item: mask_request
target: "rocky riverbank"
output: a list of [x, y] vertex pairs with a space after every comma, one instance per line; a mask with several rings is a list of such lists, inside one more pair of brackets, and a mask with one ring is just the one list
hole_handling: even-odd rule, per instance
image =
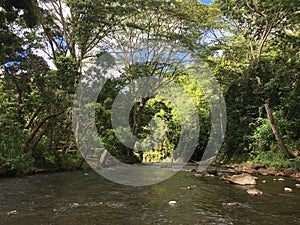
[[291, 168], [287, 168], [283, 169], [284, 168], [266, 167], [264, 164], [260, 163], [256, 163], [252, 165], [238, 165], [238, 166], [231, 164], [219, 166], [208, 166], [207, 170], [200, 172], [195, 169], [187, 170], [190, 172], [194, 172], [196, 177], [197, 176], [217, 176], [221, 177], [225, 175], [231, 175], [245, 173], [255, 176], [259, 175], [266, 176], [270, 175], [275, 176], [288, 177], [293, 178], [297, 180], [300, 180], [300, 172], [295, 169]]
[[[253, 196], [261, 195], [264, 193], [256, 188], [257, 180], [259, 175], [262, 183], [264, 183], [267, 181], [262, 177], [267, 176], [274, 176], [273, 181], [285, 181], [285, 177], [290, 179], [295, 179], [296, 181], [300, 181], [300, 172], [294, 169], [290, 168], [283, 169], [272, 167], [267, 167], [261, 163], [257, 163], [252, 165], [242, 165], [236, 166], [232, 165], [220, 166], [211, 166], [207, 168], [207, 170], [200, 172], [195, 169], [191, 169], [187, 171], [193, 173], [197, 177], [220, 177], [218, 178], [227, 182], [227, 183], [231, 183], [240, 186], [244, 186], [246, 193]], [[282, 191], [289, 193], [289, 192], [293, 192], [293, 188], [300, 188], [300, 184], [296, 183], [294, 187], [284, 187]]]

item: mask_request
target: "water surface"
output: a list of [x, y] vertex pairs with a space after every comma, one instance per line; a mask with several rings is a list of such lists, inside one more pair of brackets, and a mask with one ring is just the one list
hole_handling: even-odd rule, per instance
[[[17, 178], [0, 178], [0, 225], [7, 225], [122, 225], [173, 224], [177, 225], [216, 224], [273, 224], [300, 224], [300, 189], [295, 188], [296, 181], [288, 178], [283, 181], [273, 181], [273, 177], [259, 177], [257, 187], [265, 194], [256, 197], [250, 196], [246, 193], [244, 188], [226, 183], [218, 178], [200, 177], [194, 177], [192, 173], [180, 172], [165, 182], [147, 187], [133, 187], [116, 184], [106, 180], [91, 170], [87, 172], [77, 171], [52, 174], [46, 174]], [[170, 199], [179, 202], [177, 207], [167, 206]], [[286, 185], [293, 188], [293, 193], [284, 193], [283, 189]], [[239, 206], [231, 207], [223, 205], [229, 202], [238, 202]], [[261, 182], [266, 179], [266, 183]], [[191, 187], [190, 191], [187, 187]]]

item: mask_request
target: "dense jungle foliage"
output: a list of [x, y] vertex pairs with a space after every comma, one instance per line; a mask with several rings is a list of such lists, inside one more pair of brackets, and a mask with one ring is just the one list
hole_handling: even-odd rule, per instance
[[[84, 73], [93, 75], [93, 69], [86, 69], [89, 65], [97, 63], [106, 52], [122, 50], [133, 52], [139, 48], [138, 44], [147, 42], [165, 43], [155, 45], [155, 54], [162, 54], [166, 45], [172, 44], [187, 49], [207, 65], [220, 84], [226, 101], [227, 125], [223, 144], [215, 160], [216, 163], [227, 163], [262, 162], [270, 166], [299, 168], [300, 131], [300, 32], [300, 15], [299, 2], [295, 0], [216, 0], [212, 4], [206, 5], [196, 0], [118, 0], [114, 1], [100, 0], [28, 0], [24, 1], [10, 0], [0, 0], [0, 136], [0, 173], [9, 174], [29, 173], [38, 169], [51, 170], [68, 170], [88, 167], [76, 144], [72, 122], [72, 109], [76, 89]], [[111, 76], [99, 94], [95, 108], [95, 122], [99, 138], [110, 153], [120, 160], [129, 163], [170, 162], [176, 160], [174, 153], [181, 133], [181, 123], [189, 118], [182, 118], [174, 105], [162, 98], [156, 97], [143, 98], [136, 101], [130, 113], [129, 122], [131, 129], [122, 132], [131, 132], [144, 142], [136, 144], [133, 150], [119, 141], [111, 123], [112, 108], [115, 98], [127, 88], [129, 83], [138, 78], [158, 77], [167, 82], [174, 82], [185, 90], [197, 110], [200, 126], [198, 142], [191, 161], [201, 161], [212, 128], [211, 121], [211, 113], [206, 94], [193, 79], [184, 72], [189, 65], [182, 64], [178, 69], [172, 60], [161, 63], [154, 60], [155, 56], [149, 60], [135, 61], [131, 59], [124, 63], [125, 67], [120, 76]], [[153, 140], [161, 143], [152, 148], [152, 142], [145, 138], [152, 132]], [[182, 98], [182, 108], [188, 111], [187, 103]], [[151, 130], [151, 122], [155, 124], [155, 130]], [[149, 151], [138, 151], [143, 147]]]

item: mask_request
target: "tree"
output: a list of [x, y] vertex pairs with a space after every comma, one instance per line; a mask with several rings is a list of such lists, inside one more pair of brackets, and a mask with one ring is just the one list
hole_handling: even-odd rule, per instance
[[[123, 75], [121, 77], [124, 86], [140, 78], [155, 78], [159, 81], [157, 86], [151, 90], [149, 85], [147, 91], [151, 93], [170, 82], [175, 81], [180, 76], [184, 74], [184, 67], [191, 59], [190, 53], [196, 50], [197, 42], [196, 38], [201, 39], [204, 30], [210, 22], [204, 12], [209, 10], [197, 1], [150, 1], [146, 2], [142, 1], [133, 1], [133, 5], [137, 10], [133, 10], [128, 17], [123, 19], [114, 32], [110, 33], [105, 39], [105, 46], [107, 46], [108, 52], [113, 52], [117, 58], [121, 60], [124, 65]], [[153, 98], [149, 97], [141, 98], [136, 97], [136, 103], [133, 108], [130, 121], [132, 132], [138, 137], [145, 137], [145, 130], [149, 131], [148, 123], [150, 115], [157, 116], [154, 105], [160, 105], [157, 101], [163, 103], [159, 100], [153, 102]], [[137, 88], [133, 85], [133, 91], [129, 88], [129, 92], [134, 95]], [[165, 106], [163, 111], [168, 114], [169, 107]], [[128, 149], [128, 155], [133, 154], [132, 149]], [[145, 144], [151, 145], [151, 141], [147, 140]], [[168, 137], [172, 137], [171, 132]], [[195, 23], [200, 26], [196, 27]], [[173, 137], [175, 141], [177, 137]], [[170, 144], [174, 147], [174, 143]]]
[[[248, 49], [244, 58], [246, 64], [250, 65], [253, 63], [259, 62], [264, 58], [271, 55], [270, 53], [273, 52], [272, 47], [274, 47], [273, 41], [288, 31], [288, 29], [294, 30], [293, 26], [299, 22], [297, 18], [297, 1], [290, 1], [288, 2], [279, 0], [277, 1], [234, 1], [236, 0], [228, 1], [219, 0], [215, 2], [219, 4], [222, 11], [229, 20], [229, 23], [236, 28], [234, 35], [239, 35], [239, 38], [243, 37], [244, 43]], [[262, 96], [265, 109], [273, 132], [279, 147], [287, 157], [291, 156], [289, 151], [286, 146], [280, 133], [273, 114], [270, 104], [270, 99], [265, 96]], [[255, 74], [258, 86], [261, 88], [265, 85], [263, 82], [264, 77], [261, 77], [257, 70]], [[269, 74], [264, 74], [264, 76], [269, 76]]]

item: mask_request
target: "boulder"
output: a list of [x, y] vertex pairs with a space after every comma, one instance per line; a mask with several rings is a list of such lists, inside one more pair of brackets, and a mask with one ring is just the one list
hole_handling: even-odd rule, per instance
[[216, 168], [209, 168], [206, 170], [206, 174], [216, 176], [218, 175], [218, 172]]
[[254, 163], [251, 167], [252, 169], [257, 170], [262, 168], [266, 168], [266, 166], [264, 164], [260, 163]]
[[255, 185], [256, 183], [256, 179], [258, 178], [250, 175], [251, 174], [244, 173], [243, 174], [228, 176], [229, 177], [224, 176], [221, 178], [235, 184], [242, 185]]
[[277, 171], [275, 175], [276, 176], [285, 176], [284, 172], [282, 171]]
[[240, 165], [234, 169], [236, 170], [234, 171], [238, 172], [253, 173], [256, 171], [249, 165]]
[[290, 177], [294, 178], [298, 179], [296, 178], [300, 178], [300, 172], [297, 172], [293, 173]]
[[275, 167], [270, 167], [266, 168], [261, 168], [257, 170], [258, 174], [265, 176], [268, 175], [275, 175], [276, 173], [277, 172]]
[[291, 168], [288, 168], [284, 170], [285, 177], [286, 176], [288, 176], [289, 177], [295, 174], [297, 172], [295, 170]]

